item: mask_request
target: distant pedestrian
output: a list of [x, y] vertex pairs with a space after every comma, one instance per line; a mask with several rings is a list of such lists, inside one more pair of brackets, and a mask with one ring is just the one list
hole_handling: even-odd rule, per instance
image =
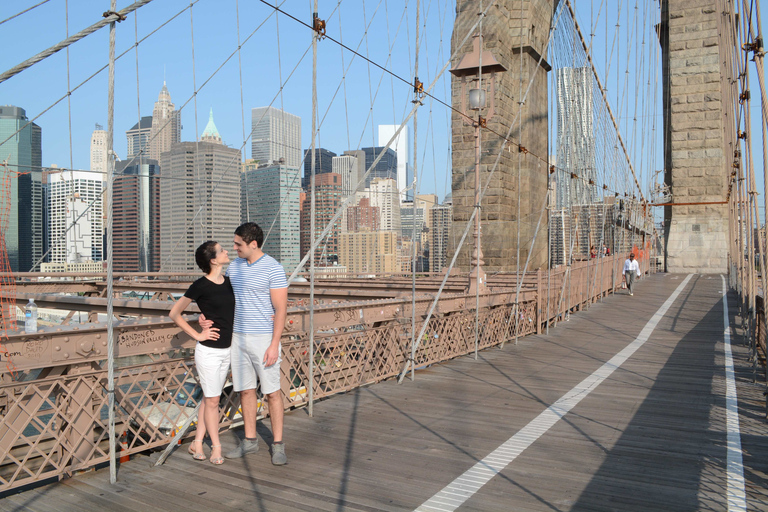
[[590, 248], [590, 259], [597, 258], [597, 249], [593, 244]]
[[245, 439], [234, 450], [227, 453], [226, 458], [237, 458], [258, 451], [258, 440], [256, 428], [257, 404], [256, 386], [260, 385], [262, 393], [267, 398], [273, 438], [271, 463], [281, 465], [287, 463], [283, 438], [283, 417], [284, 407], [280, 384], [281, 338], [287, 315], [287, 290], [288, 286], [284, 269], [276, 260], [262, 251], [263, 230], [256, 223], [245, 223], [235, 230], [234, 247], [239, 257], [230, 264], [227, 273], [232, 283], [236, 300], [232, 346], [232, 373], [234, 390], [240, 393], [245, 431]]
[[603, 245], [603, 255], [607, 257], [610, 256], [610, 249], [605, 245]]
[[628, 259], [624, 261], [623, 274], [630, 297], [633, 295], [633, 290], [634, 284], [636, 277], [639, 278], [641, 274], [638, 263], [635, 259], [634, 253], [630, 253]]
[[[169, 315], [171, 319], [189, 335], [198, 342], [195, 351], [195, 363], [204, 398], [199, 408], [196, 435], [189, 448], [189, 452], [195, 460], [205, 460], [203, 449], [204, 436], [207, 432], [211, 440], [211, 463], [218, 465], [223, 463], [219, 433], [219, 400], [229, 372], [230, 362], [230, 348], [232, 336], [235, 306], [235, 298], [229, 277], [222, 275], [223, 266], [230, 262], [227, 252], [215, 241], [208, 241], [199, 246], [195, 253], [196, 262], [206, 275], [193, 283], [185, 293], [174, 305]], [[209, 322], [201, 322], [202, 332], [198, 333], [183, 317], [182, 313], [193, 300]]]

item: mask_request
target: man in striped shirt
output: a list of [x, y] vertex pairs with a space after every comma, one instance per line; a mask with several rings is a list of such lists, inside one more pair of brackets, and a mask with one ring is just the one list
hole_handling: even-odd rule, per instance
[[257, 403], [256, 386], [260, 384], [262, 393], [267, 399], [273, 434], [272, 464], [282, 465], [287, 463], [283, 439], [283, 400], [280, 387], [281, 337], [287, 314], [287, 282], [284, 268], [274, 259], [261, 250], [264, 237], [261, 229], [256, 223], [245, 223], [235, 230], [234, 245], [238, 258], [231, 262], [227, 271], [236, 299], [231, 355], [232, 373], [234, 390], [240, 393], [245, 432], [245, 438], [238, 447], [226, 454], [226, 458], [237, 458], [258, 451], [258, 441], [256, 429]]

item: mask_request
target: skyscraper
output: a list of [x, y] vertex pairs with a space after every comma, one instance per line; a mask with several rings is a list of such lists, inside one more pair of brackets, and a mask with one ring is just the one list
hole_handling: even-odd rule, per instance
[[375, 178], [371, 183], [369, 189], [370, 205], [379, 208], [380, 216], [380, 224], [381, 230], [397, 232], [398, 237], [401, 233], [401, 217], [399, 196], [396, 181], [392, 179]]
[[332, 162], [332, 172], [339, 174], [342, 178], [342, 197], [346, 198], [353, 194], [356, 190], [356, 186], [359, 181], [363, 171], [360, 169], [364, 166], [365, 160], [365, 153], [361, 151], [346, 151], [343, 155], [333, 157]]
[[[313, 240], [319, 236], [339, 209], [341, 202], [341, 176], [334, 173], [327, 173], [316, 176], [315, 197], [315, 232], [313, 237], [311, 226], [311, 196], [308, 191], [302, 207], [301, 230], [301, 258], [310, 250]], [[315, 261], [323, 264], [338, 261], [338, 246], [341, 223], [338, 219], [329, 233], [315, 251]]]
[[50, 257], [50, 263], [84, 263], [90, 261], [103, 261], [103, 212], [102, 191], [104, 185], [102, 175], [89, 172], [65, 170], [48, 175], [48, 214]]
[[[592, 95], [592, 73], [589, 67], [561, 68], [556, 70], [557, 100], [557, 165], [567, 172], [556, 172], [557, 192], [557, 208], [563, 208], [572, 205], [584, 205], [599, 201], [600, 195], [596, 180], [597, 176], [595, 153], [594, 119]], [[580, 179], [571, 179], [571, 173], [576, 174]], [[589, 185], [589, 180], [593, 181], [596, 185]]]
[[281, 163], [293, 168], [300, 168], [302, 157], [301, 130], [301, 118], [297, 116], [273, 107], [252, 108], [252, 158], [259, 161], [259, 165], [267, 165], [275, 163]]
[[43, 252], [43, 233], [42, 172], [41, 127], [29, 121], [23, 108], [12, 106], [0, 106], [0, 163], [7, 162], [7, 168], [0, 167], [0, 171], [5, 179], [10, 172], [10, 197], [4, 199], [10, 202], [10, 209], [5, 241], [11, 270], [15, 272], [31, 270], [32, 264], [41, 259]]
[[90, 169], [94, 174], [91, 179], [101, 179], [103, 182], [106, 178], [107, 170], [107, 158], [108, 154], [107, 143], [107, 133], [100, 124], [96, 124], [95, 129], [92, 133], [90, 144]]
[[[332, 161], [336, 154], [324, 148], [315, 148], [315, 173], [316, 175], [333, 172], [333, 166]], [[306, 190], [310, 185], [312, 157], [311, 156], [311, 149], [306, 149], [304, 152], [304, 174], [301, 183], [301, 187]]]
[[263, 229], [265, 236], [263, 250], [278, 261], [284, 268], [287, 274], [293, 272], [300, 262], [300, 196], [301, 192], [297, 185], [299, 181], [299, 169], [277, 164], [261, 166], [254, 160], [247, 160], [244, 172], [240, 174], [241, 184], [241, 222], [256, 222]]
[[149, 158], [149, 149], [148, 144], [151, 134], [153, 116], [143, 116], [138, 123], [134, 124], [132, 128], [126, 131], [127, 143], [127, 153], [125, 157], [127, 161], [140, 153], [144, 149], [143, 156]]
[[160, 199], [159, 166], [157, 161], [144, 157], [141, 162], [137, 159], [133, 162], [127, 161], [117, 162], [113, 190], [113, 265], [115, 271], [126, 272], [150, 272], [159, 270], [160, 258]]
[[[390, 147], [397, 155], [397, 186], [399, 191], [401, 191], [401, 201], [412, 198], [414, 193], [410, 190], [407, 192], [402, 192], [411, 184], [413, 177], [408, 156], [409, 154], [409, 130], [408, 126], [404, 126]], [[378, 142], [379, 146], [385, 147], [389, 141], [394, 135], [399, 127], [399, 125], [378, 125]]]
[[451, 232], [453, 215], [450, 199], [447, 196], [443, 205], [435, 205], [430, 210], [430, 214], [432, 226], [430, 230], [429, 266], [430, 272], [439, 272], [447, 266], [449, 241], [449, 237]]
[[199, 142], [181, 142], [173, 145], [170, 150], [161, 154], [161, 166], [163, 178], [160, 183], [160, 215], [161, 271], [196, 271], [194, 252], [198, 245], [207, 240], [218, 240], [227, 244], [240, 221], [240, 185], [239, 174], [241, 166], [240, 151], [222, 143], [211, 114], [209, 121]]
[[[365, 164], [364, 168], [361, 172], [361, 178], [373, 164], [379, 155], [384, 154], [370, 173], [365, 180], [365, 188], [370, 187], [371, 182], [376, 178], [389, 179], [397, 180], [397, 155], [392, 148], [385, 149], [384, 147], [368, 147], [360, 149], [365, 155]], [[397, 187], [397, 181], [394, 186]]]
[[173, 144], [180, 142], [181, 138], [181, 131], [180, 112], [175, 110], [175, 106], [171, 101], [171, 97], [165, 82], [154, 105], [150, 132], [149, 151], [149, 158], [160, 161], [162, 153], [170, 150]]

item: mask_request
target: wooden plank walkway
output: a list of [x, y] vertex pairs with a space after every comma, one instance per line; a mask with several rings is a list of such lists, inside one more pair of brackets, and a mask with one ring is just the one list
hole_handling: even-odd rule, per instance
[[[191, 460], [183, 446], [160, 468], [150, 468], [154, 457], [138, 456], [120, 467], [117, 485], [109, 485], [107, 468], [0, 499], [0, 511], [132, 510], [387, 511], [414, 510], [486, 456], [632, 342], [686, 276], [659, 274], [639, 282], [634, 298], [622, 293], [605, 299], [544, 335], [521, 338], [518, 344], [481, 352], [478, 362], [467, 356], [417, 373], [415, 382], [388, 382], [361, 389], [316, 404], [313, 419], [303, 409], [286, 415], [287, 467], [273, 467], [263, 443], [261, 452], [219, 467]], [[460, 506], [458, 510], [515, 511], [603, 511], [726, 510], [726, 432], [722, 289], [721, 276], [694, 275], [643, 346], [506, 467]], [[748, 510], [768, 510], [768, 427], [765, 420], [762, 377], [755, 385], [738, 329], [732, 339], [736, 373]], [[233, 445], [242, 429], [224, 434], [225, 449]], [[731, 326], [735, 328], [736, 301], [730, 299]], [[268, 425], [259, 425], [260, 436], [270, 442]]]

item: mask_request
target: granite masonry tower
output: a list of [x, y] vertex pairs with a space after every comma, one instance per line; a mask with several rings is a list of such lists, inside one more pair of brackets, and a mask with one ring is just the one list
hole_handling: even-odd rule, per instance
[[[520, 209], [520, 268], [522, 272], [535, 234], [540, 212], [546, 201], [548, 174], [546, 158], [548, 149], [547, 112], [548, 108], [546, 44], [553, 12], [559, 0], [498, 0], [489, 10], [483, 21], [483, 46], [507, 71], [495, 72], [495, 112], [486, 125], [491, 130], [481, 130], [480, 182], [484, 187], [502, 145], [502, 139], [492, 132], [506, 134], [515, 119], [531, 78], [534, 82], [509, 137], [526, 149], [520, 154], [517, 145], [508, 145], [503, 152], [499, 164], [481, 204], [483, 268], [488, 272], [517, 270], [518, 200]], [[452, 185], [453, 217], [451, 243], [459, 241], [475, 205], [475, 156], [474, 127], [455, 111], [452, 115], [452, 140], [453, 150]], [[456, 68], [464, 56], [473, 51], [474, 38], [470, 36], [461, 48], [457, 48], [478, 18], [481, 3], [476, 0], [457, 0], [456, 17], [452, 39], [452, 50], [456, 55], [451, 68]], [[547, 218], [544, 214], [531, 257], [528, 269], [547, 268]], [[456, 269], [465, 270], [470, 268], [473, 227], [460, 251]], [[462, 107], [462, 80], [454, 73], [452, 80], [452, 104], [459, 112]], [[490, 102], [490, 72], [483, 71], [483, 88], [487, 90], [487, 106], [481, 114], [486, 116]], [[457, 248], [450, 246], [449, 261]]]
[[715, 203], [726, 201], [728, 178], [736, 142], [732, 127], [735, 123], [723, 99], [728, 97], [729, 82], [735, 78], [728, 75], [724, 52], [728, 44], [722, 31], [730, 22], [723, 17], [735, 15], [726, 8], [724, 0], [663, 0], [659, 33], [663, 59], [664, 93], [664, 136], [665, 184], [669, 187], [673, 203], [685, 203], [679, 206], [665, 206], [664, 218], [667, 272], [727, 273], [728, 245], [728, 205]]

